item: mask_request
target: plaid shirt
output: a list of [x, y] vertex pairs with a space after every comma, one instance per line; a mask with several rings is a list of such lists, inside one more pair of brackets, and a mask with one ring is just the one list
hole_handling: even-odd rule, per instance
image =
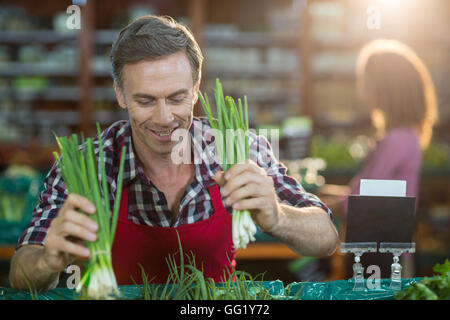
[[[105, 157], [105, 164], [112, 208], [117, 185], [115, 180], [118, 174], [122, 145], [127, 146], [123, 178], [123, 184], [128, 186], [128, 218], [136, 224], [152, 226], [169, 227], [174, 227], [207, 219], [214, 213], [210, 196], [207, 187], [208, 182], [212, 180], [215, 172], [223, 170], [214, 152], [215, 148], [214, 138], [203, 133], [210, 128], [207, 118], [194, 118], [190, 131], [194, 153], [195, 177], [186, 190], [180, 202], [179, 215], [176, 221], [171, 221], [171, 213], [164, 195], [145, 174], [141, 165], [133, 150], [130, 125], [128, 121], [119, 121], [113, 124], [102, 133]], [[331, 211], [313, 194], [306, 193], [300, 184], [293, 178], [285, 174], [287, 170], [285, 166], [277, 160], [273, 153], [271, 146], [263, 136], [258, 136], [251, 132], [249, 135], [250, 159], [266, 170], [267, 174], [273, 178], [275, 188], [280, 202], [286, 204], [298, 207], [317, 206], [323, 208], [332, 217]], [[44, 244], [49, 226], [51, 222], [63, 204], [68, 194], [56, 162], [44, 181], [44, 188], [39, 197], [39, 203], [35, 208], [29, 225], [20, 238], [16, 248], [26, 244]], [[94, 139], [95, 152], [98, 157], [98, 140]], [[231, 207], [224, 207], [231, 213]]]

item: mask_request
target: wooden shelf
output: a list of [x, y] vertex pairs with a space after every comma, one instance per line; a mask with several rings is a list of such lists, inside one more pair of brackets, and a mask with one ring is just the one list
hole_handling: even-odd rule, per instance
[[[263, 33], [238, 32], [229, 35], [213, 35], [206, 32], [204, 36], [205, 45], [235, 47], [267, 47], [274, 46], [295, 48], [297, 45], [297, 40], [294, 36], [274, 35]], [[64, 33], [60, 33], [50, 29], [48, 30], [12, 31], [0, 31], [0, 41], [5, 44], [15, 44], [19, 45], [32, 43], [47, 44], [51, 44], [72, 43], [77, 40], [78, 32]], [[103, 30], [98, 30], [93, 33], [93, 40], [95, 44], [104, 45], [111, 45], [115, 40], [120, 31], [119, 29], [107, 29]]]
[[13, 257], [14, 253], [15, 246], [13, 245], [0, 245], [0, 260], [4, 260], [8, 261]]
[[30, 31], [0, 31], [0, 42], [3, 44], [28, 45], [33, 43], [40, 44], [55, 44], [72, 43], [76, 40], [78, 35], [76, 32], [65, 34], [59, 33], [53, 30], [32, 30]]
[[[79, 73], [77, 65], [72, 66], [52, 64], [43, 62], [35, 63], [7, 62], [9, 63], [0, 63], [0, 76], [7, 77], [30, 76], [55, 77], [76, 77]], [[235, 68], [220, 68], [214, 67], [210, 68], [206, 67], [204, 73], [205, 77], [210, 78], [220, 77], [221, 78], [265, 78], [269, 79], [276, 78], [293, 78], [292, 70], [269, 68], [269, 67], [241, 69]], [[91, 72], [94, 77], [110, 77], [111, 75], [110, 65], [103, 66], [91, 66]]]
[[[21, 119], [16, 119], [14, 123], [26, 125], [33, 124], [49, 124], [54, 123], [68, 125], [76, 125], [80, 123], [80, 118], [79, 111], [74, 109], [75, 110], [54, 111], [56, 110], [42, 110], [34, 111], [27, 113], [33, 118]], [[127, 111], [118, 108], [117, 106], [117, 110], [112, 111], [106, 110], [93, 110], [93, 120], [100, 122], [102, 124], [110, 124], [113, 122], [124, 119], [128, 117]], [[6, 112], [0, 111], [0, 116], [4, 118], [10, 117]]]
[[[27, 76], [63, 77], [75, 77], [79, 76], [79, 65], [69, 65], [65, 64], [41, 62], [35, 63], [12, 62], [0, 63], [0, 76], [8, 77]], [[110, 64], [104, 66], [106, 67], [91, 65], [90, 70], [93, 76], [104, 77], [110, 77], [111, 75]]]
[[205, 32], [204, 37], [204, 44], [207, 46], [215, 46], [238, 47], [256, 47], [260, 48], [271, 47], [283, 47], [296, 49], [298, 46], [298, 39], [292, 36], [274, 35], [263, 33], [236, 32], [236, 34], [224, 35], [212, 35]]
[[[50, 87], [40, 90], [13, 89], [5, 88], [0, 88], [0, 99], [10, 98], [16, 101], [31, 101], [35, 100], [58, 101], [79, 101], [81, 95], [81, 91], [79, 87], [71, 87], [67, 86], [65, 87]], [[95, 101], [117, 101], [114, 90], [111, 85], [110, 87], [94, 87], [92, 93], [92, 99]]]
[[[268, 33], [256, 32], [239, 32], [221, 35], [215, 34], [210, 34], [206, 31], [203, 35], [204, 46], [216, 46], [253, 48], [280, 47], [298, 49], [300, 45], [297, 37], [289, 35], [277, 35]], [[75, 44], [79, 36], [79, 32], [62, 33], [49, 29], [47, 30], [13, 31], [0, 31], [0, 42], [4, 44], [18, 45], [39, 44]], [[316, 40], [311, 41], [311, 45], [315, 52], [330, 51], [351, 51], [358, 50], [369, 40], [365, 39], [355, 39], [352, 37], [348, 39], [339, 39], [326, 41]], [[93, 42], [97, 45], [111, 45], [115, 40], [120, 31], [119, 29], [104, 29], [93, 32]], [[444, 48], [450, 48], [450, 42], [448, 38], [436, 38], [432, 39], [422, 39], [412, 38], [409, 42], [423, 45], [428, 44], [438, 45]]]
[[254, 260], [261, 259], [265, 260], [270, 259], [295, 259], [301, 257], [291, 250], [288, 246], [283, 243], [273, 242], [257, 242], [255, 243], [250, 243], [246, 249], [239, 249], [236, 253], [236, 260]]
[[[73, 46], [77, 50], [80, 62], [68, 64], [55, 62], [23, 63], [14, 61], [0, 64], [0, 77], [4, 77], [11, 81], [14, 77], [31, 76], [52, 78], [78, 78], [79, 88], [67, 87], [58, 88], [54, 87], [33, 91], [20, 90], [7, 88], [0, 90], [0, 98], [10, 99], [14, 101], [31, 102], [39, 100], [41, 104], [46, 101], [79, 102], [78, 115], [71, 117], [70, 121], [78, 121], [81, 130], [89, 132], [97, 112], [91, 107], [94, 101], [115, 101], [115, 95], [109, 88], [93, 87], [98, 78], [111, 78], [111, 67], [105, 58], [105, 63], [93, 63], [98, 60], [94, 48], [105, 48], [113, 43], [119, 34], [120, 29], [101, 29], [95, 30], [94, 26], [100, 12], [95, 12], [98, 6], [92, 5], [82, 7], [83, 22], [82, 32], [78, 31], [63, 33], [51, 29], [19, 31], [0, 31], [0, 42], [10, 46], [17, 46], [35, 44], [52, 46], [61, 44]], [[222, 46], [240, 48], [255, 48], [259, 50], [266, 50], [274, 46], [298, 51], [299, 41], [295, 35], [275, 34], [264, 32], [251, 32], [239, 31], [234, 34], [219, 34], [205, 31], [206, 10], [206, 0], [193, 0], [189, 1], [187, 14], [192, 24], [192, 29], [198, 42], [202, 47], [213, 46]], [[256, 67], [250, 70], [223, 68], [209, 68], [206, 63], [203, 77], [238, 78], [276, 79], [281, 80], [294, 78], [297, 73], [290, 69], [273, 69]], [[252, 101], [259, 103], [289, 103], [299, 96], [294, 93], [286, 94], [280, 92], [276, 94], [257, 94], [251, 97]], [[46, 122], [53, 122], [54, 117], [51, 113]], [[302, 85], [299, 80], [299, 89]]]
[[66, 65], [59, 65], [44, 63], [32, 63], [10, 62], [0, 64], [0, 76], [7, 77], [30, 76], [40, 76], [57, 77], [55, 76], [70, 77], [77, 76], [78, 72], [75, 66], [71, 67]]
[[207, 67], [204, 73], [207, 78], [214, 78], [218, 77], [223, 78], [229, 78], [233, 77], [240, 78], [265, 78], [269, 79], [276, 78], [278, 79], [283, 78], [293, 78], [292, 69], [288, 70], [270, 68], [266, 67], [250, 68], [246, 69], [230, 68], [209, 68]]
[[[62, 33], [50, 29], [48, 30], [15, 31], [0, 31], [0, 42], [5, 44], [26, 45], [35, 43], [38, 44], [76, 44], [79, 34], [78, 32]], [[111, 45], [121, 30], [108, 29], [110, 30], [98, 30], [93, 33], [93, 40], [95, 44], [104, 45]]]

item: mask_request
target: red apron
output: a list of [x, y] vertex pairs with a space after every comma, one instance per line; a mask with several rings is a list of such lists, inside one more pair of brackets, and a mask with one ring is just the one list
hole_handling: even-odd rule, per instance
[[186, 262], [186, 255], [192, 258], [191, 251], [194, 255], [197, 269], [202, 270], [206, 278], [213, 278], [217, 283], [228, 279], [229, 272], [235, 265], [234, 257], [235, 253], [232, 240], [232, 216], [225, 209], [222, 203], [218, 186], [213, 181], [208, 187], [214, 210], [214, 214], [210, 218], [197, 222], [176, 227], [154, 227], [136, 224], [128, 219], [128, 186], [123, 188], [115, 238], [112, 249], [112, 261], [117, 281], [119, 285], [133, 284], [133, 279], [138, 284], [142, 283], [142, 274], [139, 264], [143, 266], [145, 271], [152, 283], [166, 283], [169, 273], [169, 269], [165, 258], [176, 253], [175, 260], [179, 266], [179, 246], [177, 234], [179, 235]]

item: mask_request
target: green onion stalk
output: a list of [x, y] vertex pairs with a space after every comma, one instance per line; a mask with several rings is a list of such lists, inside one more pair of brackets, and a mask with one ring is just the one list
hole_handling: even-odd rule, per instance
[[[209, 100], [206, 92], [204, 95], [199, 91], [198, 93], [200, 102], [212, 128], [215, 140], [217, 153], [223, 169], [225, 173], [232, 165], [243, 162], [249, 158], [249, 127], [247, 98], [245, 95], [243, 101], [239, 98], [237, 105], [232, 97], [224, 96], [222, 86], [218, 78], [216, 80], [216, 87], [214, 91], [215, 102], [217, 111], [216, 117], [213, 116]], [[255, 241], [255, 236], [257, 229], [248, 210], [233, 210], [232, 215], [232, 226], [233, 242], [235, 249], [245, 248], [250, 241]]]
[[[98, 225], [97, 240], [93, 242], [85, 242], [90, 251], [90, 257], [85, 271], [76, 289], [78, 293], [86, 286], [88, 296], [95, 299], [108, 299], [120, 296], [120, 294], [112, 265], [111, 250], [113, 243], [116, 228], [122, 188], [122, 181], [126, 146], [122, 150], [113, 211], [111, 215], [108, 185], [105, 167], [105, 159], [99, 123], [97, 124], [99, 155], [99, 163], [96, 159], [93, 139], [81, 137], [81, 148], [76, 133], [69, 137], [56, 137], [61, 156], [54, 152], [55, 157], [69, 194], [73, 193], [84, 196], [95, 205], [96, 211], [93, 215], [89, 215]], [[100, 166], [100, 178], [98, 172]]]

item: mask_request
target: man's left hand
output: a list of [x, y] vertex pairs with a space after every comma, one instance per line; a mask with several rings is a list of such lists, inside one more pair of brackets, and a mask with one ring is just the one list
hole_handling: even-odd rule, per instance
[[221, 188], [221, 193], [225, 206], [231, 206], [236, 210], [248, 210], [251, 214], [253, 221], [262, 229], [269, 233], [278, 223], [281, 211], [274, 185], [273, 179], [267, 175], [264, 169], [260, 167], [254, 162], [247, 159], [244, 163], [235, 164], [226, 172], [221, 171], [214, 174], [214, 179]]

